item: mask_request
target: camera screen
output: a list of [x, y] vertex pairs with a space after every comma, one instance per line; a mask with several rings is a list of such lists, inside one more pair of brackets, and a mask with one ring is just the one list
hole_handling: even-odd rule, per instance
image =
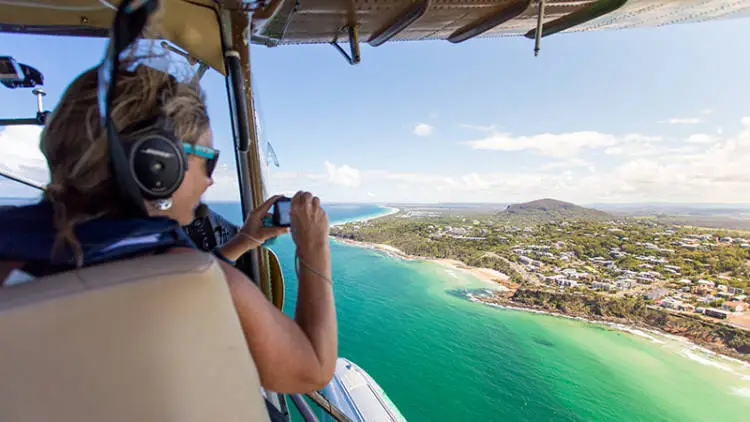
[[279, 221], [280, 225], [286, 226], [291, 224], [290, 215], [290, 209], [291, 201], [278, 201], [275, 205], [277, 212], [279, 216]]

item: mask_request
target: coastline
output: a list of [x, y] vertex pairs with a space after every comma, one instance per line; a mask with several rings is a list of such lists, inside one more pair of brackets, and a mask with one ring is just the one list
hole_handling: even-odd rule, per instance
[[469, 273], [473, 276], [481, 281], [491, 284], [500, 291], [509, 291], [508, 287], [502, 283], [510, 283], [510, 278], [506, 275], [496, 270], [487, 268], [482, 268], [469, 266], [459, 260], [443, 258], [431, 258], [419, 256], [409, 255], [397, 248], [387, 245], [356, 241], [332, 236], [336, 241], [358, 247], [385, 252], [388, 256], [409, 261], [419, 261], [428, 262], [452, 269]]
[[334, 227], [350, 223], [359, 222], [364, 222], [396, 214], [401, 210], [394, 207], [380, 207], [384, 209], [383, 213], [375, 215], [363, 217], [358, 217], [346, 220], [336, 222], [330, 225], [330, 227]]
[[484, 298], [471, 297], [469, 300], [475, 303], [480, 303], [490, 307], [509, 310], [548, 315], [555, 317], [575, 320], [598, 325], [603, 325], [619, 331], [645, 338], [655, 343], [663, 344], [664, 342], [656, 337], [660, 336], [670, 340], [684, 343], [692, 350], [696, 350], [714, 357], [721, 357], [750, 371], [750, 362], [747, 357], [722, 348], [713, 348], [695, 341], [688, 337], [672, 333], [650, 325], [618, 318], [588, 318], [571, 314], [560, 313], [509, 300], [500, 301]]
[[[750, 370], [750, 358], [734, 353], [722, 348], [716, 348], [697, 342], [690, 338], [665, 331], [653, 326], [617, 318], [610, 318], [596, 319], [555, 312], [507, 299], [499, 301], [497, 295], [490, 298], [469, 297], [470, 301], [492, 307], [503, 309], [542, 314], [581, 321], [604, 326], [634, 335], [647, 338], [656, 343], [664, 343], [653, 336], [657, 335], [684, 342], [692, 349], [697, 350], [714, 357], [719, 356]], [[433, 258], [410, 255], [390, 245], [356, 241], [332, 236], [334, 240], [349, 245], [383, 252], [390, 257], [411, 261], [418, 261], [427, 262], [457, 270], [467, 272], [476, 278], [493, 286], [498, 293], [503, 293], [511, 290], [502, 283], [510, 281], [508, 276], [492, 269], [473, 267], [469, 266], [458, 260]]]
[[[357, 241], [330, 236], [336, 241], [351, 245], [368, 249], [372, 249], [382, 251], [392, 257], [407, 260], [416, 260], [430, 262], [445, 267], [470, 273], [476, 278], [482, 281], [493, 284], [499, 291], [509, 290], [503, 283], [509, 282], [510, 278], [505, 274], [493, 269], [487, 268], [482, 268], [469, 266], [459, 260], [443, 258], [432, 258], [409, 255], [397, 248], [388, 245]], [[401, 210], [394, 207], [383, 207], [385, 211], [381, 214], [359, 218], [355, 218], [337, 222], [330, 225], [333, 227], [356, 222], [363, 222], [385, 217], [396, 214]]]

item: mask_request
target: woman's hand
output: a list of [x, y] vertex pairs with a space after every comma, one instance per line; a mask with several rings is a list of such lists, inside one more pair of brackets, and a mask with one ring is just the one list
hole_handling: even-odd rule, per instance
[[289, 232], [289, 227], [264, 227], [263, 220], [269, 214], [269, 210], [282, 195], [275, 195], [267, 200], [260, 206], [251, 213], [240, 230], [240, 236], [247, 240], [250, 244], [248, 249], [252, 249], [262, 244], [267, 240]]
[[289, 228], [285, 227], [263, 227], [263, 219], [275, 202], [282, 195], [277, 195], [270, 198], [251, 213], [237, 235], [220, 247], [221, 254], [231, 261], [235, 261], [247, 252], [263, 244], [266, 240], [289, 232]]
[[319, 198], [314, 196], [310, 193], [300, 191], [292, 198], [290, 210], [291, 222], [291, 230], [293, 239], [301, 255], [306, 255], [318, 251], [325, 251], [328, 247], [329, 224], [327, 215], [321, 206]]

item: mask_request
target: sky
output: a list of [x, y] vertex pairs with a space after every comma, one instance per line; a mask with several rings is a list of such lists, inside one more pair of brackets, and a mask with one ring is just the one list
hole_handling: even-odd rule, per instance
[[[362, 45], [362, 63], [351, 67], [330, 45], [251, 47], [253, 77], [263, 144], [271, 143], [280, 164], [266, 169], [267, 194], [310, 190], [327, 202], [456, 202], [511, 203], [549, 197], [579, 203], [749, 203], [750, 181], [750, 56], [743, 53], [742, 42], [750, 38], [748, 18], [714, 22], [620, 31], [559, 34], [543, 39], [540, 57], [533, 56], [533, 41], [521, 37], [472, 40], [456, 45], [446, 41], [394, 42], [375, 48]], [[105, 44], [104, 40], [1, 34], [0, 51], [45, 73], [45, 109], [53, 108], [67, 84], [82, 71], [100, 62]], [[212, 70], [201, 81], [207, 95], [216, 147], [223, 151], [214, 184], [205, 195], [207, 200], [234, 200], [238, 198], [227, 97], [223, 76]], [[44, 182], [47, 176], [44, 159], [38, 149], [39, 127], [0, 127], [0, 168]], [[29, 90], [0, 89], [0, 117], [33, 117], [37, 101]], [[31, 190], [0, 181], [0, 196], [23, 196]]]

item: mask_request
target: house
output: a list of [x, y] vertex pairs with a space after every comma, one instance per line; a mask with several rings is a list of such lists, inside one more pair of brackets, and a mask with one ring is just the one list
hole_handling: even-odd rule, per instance
[[669, 297], [661, 300], [660, 305], [665, 308], [675, 310], [682, 311], [695, 312], [695, 307], [690, 304], [686, 304], [681, 301], [675, 298]]
[[674, 298], [671, 297], [667, 297], [659, 301], [660, 306], [664, 307], [664, 308], [677, 310], [682, 303]]
[[613, 285], [610, 283], [602, 282], [598, 282], [596, 281], [592, 283], [592, 288], [595, 289], [599, 289], [607, 291], [612, 289]]
[[556, 279], [555, 282], [559, 285], [565, 287], [576, 287], [578, 284], [578, 282], [574, 280], [562, 279]]
[[721, 319], [727, 319], [729, 315], [728, 311], [711, 308], [709, 308], [704, 311], [705, 315]]
[[698, 284], [710, 287], [712, 288], [715, 287], [715, 283], [712, 281], [701, 279], [700, 278], [697, 282]]
[[519, 255], [519, 260], [523, 263], [528, 265], [532, 265], [536, 262], [532, 259], [522, 255], [520, 257]]
[[747, 308], [747, 304], [743, 302], [733, 302], [727, 301], [722, 304], [722, 309], [732, 312], [742, 312], [746, 310]]
[[667, 295], [669, 292], [667, 289], [663, 288], [655, 288], [648, 292], [643, 295], [648, 299], [653, 300], [655, 301]]
[[694, 305], [686, 303], [683, 303], [680, 309], [679, 308], [680, 311], [689, 312], [695, 312], [696, 307]]
[[730, 293], [735, 294], [740, 294], [744, 293], [744, 290], [740, 288], [732, 287], [728, 287], [727, 291]]
[[635, 280], [627, 278], [620, 278], [615, 282], [615, 286], [620, 290], [626, 290], [631, 288], [635, 286], [637, 283]]

